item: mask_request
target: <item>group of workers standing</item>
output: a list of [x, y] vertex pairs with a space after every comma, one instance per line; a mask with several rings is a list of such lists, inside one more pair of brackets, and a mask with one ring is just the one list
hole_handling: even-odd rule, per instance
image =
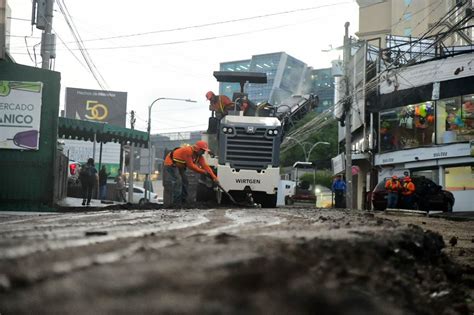
[[385, 182], [385, 188], [388, 192], [387, 199], [387, 208], [398, 208], [398, 204], [400, 195], [401, 195], [402, 201], [406, 208], [410, 209], [414, 209], [414, 201], [415, 185], [412, 181], [408, 173], [405, 173], [404, 176], [403, 181], [399, 180], [398, 176], [394, 175], [389, 179]]
[[[387, 208], [399, 208], [399, 201], [400, 197], [405, 208], [414, 209], [415, 202], [414, 197], [416, 187], [407, 171], [404, 174], [403, 181], [399, 180], [398, 176], [394, 175], [385, 182], [385, 188], [387, 192]], [[341, 175], [337, 175], [332, 184], [332, 190], [334, 194], [335, 208], [345, 208], [345, 200], [346, 184]]]

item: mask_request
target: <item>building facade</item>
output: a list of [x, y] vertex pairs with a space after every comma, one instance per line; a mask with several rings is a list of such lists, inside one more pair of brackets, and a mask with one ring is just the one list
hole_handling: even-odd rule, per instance
[[[454, 194], [456, 200], [453, 210], [474, 210], [474, 152], [471, 152], [471, 145], [474, 149], [474, 68], [471, 64], [473, 51], [466, 53], [431, 61], [405, 68], [389, 76], [387, 80], [380, 83], [380, 90], [378, 140], [378, 152], [375, 156], [374, 164], [379, 170], [379, 180], [392, 174], [401, 175], [404, 171], [429, 178]], [[455, 69], [464, 69], [459, 73]]]
[[325, 68], [321, 69], [310, 69], [308, 75], [306, 79], [307, 84], [305, 86], [302, 93], [305, 94], [313, 94], [318, 95], [320, 101], [319, 105], [316, 109], [317, 112], [321, 112], [330, 107], [334, 105], [334, 99], [335, 95], [334, 86], [334, 80], [331, 68]]
[[[385, 39], [386, 35], [395, 35], [409, 37], [419, 37], [424, 36], [429, 29], [428, 35], [448, 31], [462, 19], [465, 12], [457, 12], [456, 8], [464, 6], [467, 8], [472, 5], [472, 0], [426, 0], [422, 1], [416, 0], [357, 0], [359, 7], [359, 30], [356, 34], [359, 39], [364, 40], [368, 40], [374, 38], [382, 38], [382, 47], [385, 47]], [[469, 28], [457, 31], [444, 43], [448, 46], [472, 44], [472, 30]], [[472, 25], [472, 20], [462, 25]], [[433, 25], [437, 25], [435, 28], [431, 29]]]
[[[402, 175], [407, 171], [413, 175], [425, 176], [455, 195], [454, 211], [473, 210], [474, 198], [474, 159], [471, 147], [474, 140], [473, 120], [474, 68], [472, 62], [473, 44], [459, 46], [470, 38], [459, 35], [459, 28], [466, 34], [472, 34], [470, 29], [465, 29], [466, 23], [459, 23], [450, 36], [438, 41], [439, 34], [421, 40], [405, 35], [401, 30], [404, 22], [402, 13], [424, 11], [418, 5], [428, 6], [433, 14], [416, 22], [418, 33], [406, 34], [416, 36], [428, 31], [435, 32], [437, 28], [431, 29], [437, 21], [443, 21], [452, 11], [452, 19], [461, 21], [463, 15], [470, 6], [470, 1], [394, 1], [359, 1], [361, 20], [360, 30], [357, 34], [366, 39], [380, 36], [379, 46], [369, 45], [377, 41], [358, 41], [358, 48], [350, 58], [348, 75], [350, 84], [351, 108], [352, 168], [353, 172], [353, 207], [361, 209], [371, 207], [366, 195], [381, 180], [392, 175]], [[341, 173], [344, 169], [344, 153], [333, 159], [334, 173]], [[339, 128], [339, 140], [342, 145], [345, 137], [344, 128]], [[403, 38], [403, 45], [392, 45], [394, 37]], [[384, 24], [378, 18], [384, 16], [391, 23]], [[361, 19], [370, 15], [373, 19]], [[456, 46], [447, 46], [452, 42]], [[339, 117], [343, 111], [339, 110]]]
[[[246, 89], [250, 100], [257, 103], [266, 101], [274, 105], [281, 105], [294, 94], [317, 94], [320, 98], [320, 104], [327, 106], [333, 105], [334, 95], [334, 89], [330, 73], [330, 69], [320, 69], [314, 70], [305, 63], [283, 52], [270, 53], [258, 55], [254, 55], [251, 59], [226, 62], [220, 64], [220, 71], [238, 71], [265, 72], [267, 75], [267, 84], [247, 84]], [[224, 94], [231, 98], [234, 92], [240, 92], [240, 85], [237, 83], [231, 83], [221, 82], [219, 88], [219, 94]]]

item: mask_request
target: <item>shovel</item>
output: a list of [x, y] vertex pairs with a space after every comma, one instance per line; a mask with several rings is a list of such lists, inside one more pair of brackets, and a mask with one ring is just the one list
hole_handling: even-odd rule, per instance
[[[238, 206], [247, 207], [258, 207], [258, 205], [257, 204], [253, 204], [237, 202], [232, 196], [230, 193], [225, 190], [219, 182], [214, 182], [213, 180], [213, 182], [224, 194], [228, 196], [229, 200], [234, 204]], [[212, 179], [211, 175], [207, 173], [207, 177], [211, 179], [212, 181]]]
[[240, 204], [236, 202], [236, 200], [232, 197], [230, 193], [229, 193], [222, 187], [220, 183], [218, 183], [214, 182], [219, 189], [228, 196], [228, 197], [231, 201], [233, 203], [237, 205], [241, 205]]
[[254, 204], [238, 202], [232, 197], [230, 193], [225, 190], [221, 185], [220, 183], [216, 183], [214, 182], [219, 189], [225, 194], [226, 194], [232, 203], [238, 206], [247, 207], [259, 207], [259, 205], [254, 203]]

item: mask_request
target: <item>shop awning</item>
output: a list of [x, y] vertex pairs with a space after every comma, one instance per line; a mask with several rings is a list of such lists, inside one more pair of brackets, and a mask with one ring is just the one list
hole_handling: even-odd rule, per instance
[[58, 136], [61, 138], [82, 140], [89, 141], [93, 141], [95, 136], [97, 142], [103, 142], [101, 143], [114, 142], [124, 144], [134, 144], [143, 147], [148, 147], [148, 134], [145, 132], [126, 128], [112, 125], [105, 123], [96, 122], [60, 117], [58, 125]]

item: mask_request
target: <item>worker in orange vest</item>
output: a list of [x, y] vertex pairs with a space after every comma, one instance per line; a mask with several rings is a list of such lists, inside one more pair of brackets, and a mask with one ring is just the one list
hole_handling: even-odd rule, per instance
[[385, 184], [385, 189], [386, 189], [388, 193], [387, 200], [387, 208], [397, 208], [398, 204], [398, 199], [399, 193], [401, 189], [402, 188], [397, 176], [393, 174], [392, 178], [388, 179]]
[[[178, 206], [186, 202], [188, 195], [188, 187], [189, 183], [186, 174], [186, 167], [200, 174], [207, 174], [214, 182], [218, 183], [218, 179], [217, 177], [207, 163], [203, 155], [204, 153], [209, 151], [208, 144], [204, 141], [200, 140], [191, 146], [185, 146], [177, 148], [170, 152], [166, 157], [164, 163], [164, 171], [171, 181], [172, 191], [172, 204]], [[178, 182], [180, 178], [182, 182]]]
[[409, 209], [413, 209], [413, 199], [415, 191], [415, 184], [414, 184], [409, 176], [405, 176], [403, 183], [402, 193], [402, 197], [404, 205]]
[[210, 101], [209, 110], [216, 112], [216, 117], [220, 119], [221, 118], [228, 114], [228, 111], [233, 109], [235, 106], [231, 99], [230, 98], [224, 95], [216, 95], [211, 91], [210, 91], [206, 93], [206, 99]]

